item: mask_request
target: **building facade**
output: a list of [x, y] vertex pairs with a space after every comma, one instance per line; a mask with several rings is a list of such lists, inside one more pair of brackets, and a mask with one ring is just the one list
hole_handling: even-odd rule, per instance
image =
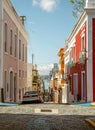
[[21, 21], [10, 1], [11, 0], [0, 0], [0, 99], [1, 101], [10, 102], [18, 102], [22, 100], [22, 96], [24, 92], [27, 88], [27, 42], [29, 37], [28, 34], [25, 29], [24, 26]]
[[33, 64], [29, 63], [27, 65], [27, 91], [31, 91], [32, 89], [32, 65]]
[[51, 100], [56, 103], [59, 103], [59, 96], [58, 98], [59, 94], [59, 89], [58, 91], [59, 85], [59, 68], [57, 63], [54, 63], [53, 66], [52, 71], [50, 71], [49, 78], [49, 92]]
[[65, 93], [65, 89], [64, 82], [65, 84], [64, 79], [64, 48], [60, 48], [59, 52], [58, 50], [59, 64], [59, 85], [58, 89], [59, 95], [58, 93], [59, 103], [65, 103], [65, 98], [64, 97], [66, 96], [64, 96], [66, 92]]
[[69, 37], [66, 41], [65, 46], [65, 50], [64, 54], [65, 56], [64, 60], [65, 66], [65, 80], [67, 80], [66, 87], [67, 85], [67, 102], [86, 102], [95, 101], [95, 84], [94, 80], [95, 76], [95, 38], [95, 0], [86, 0], [86, 5], [75, 26]]

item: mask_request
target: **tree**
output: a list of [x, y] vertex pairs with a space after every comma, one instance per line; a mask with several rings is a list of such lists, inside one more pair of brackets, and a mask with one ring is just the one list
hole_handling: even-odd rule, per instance
[[86, 0], [70, 0], [71, 5], [73, 6], [73, 10], [72, 13], [75, 18], [77, 18], [82, 11], [83, 11], [85, 4]]
[[34, 83], [38, 83], [38, 76], [34, 76], [33, 79], [32, 83], [33, 82]]

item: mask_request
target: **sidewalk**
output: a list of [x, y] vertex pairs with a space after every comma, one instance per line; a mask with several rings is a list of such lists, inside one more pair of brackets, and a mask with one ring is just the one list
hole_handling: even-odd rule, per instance
[[18, 106], [18, 104], [10, 103], [6, 103], [0, 102], [0, 106]]

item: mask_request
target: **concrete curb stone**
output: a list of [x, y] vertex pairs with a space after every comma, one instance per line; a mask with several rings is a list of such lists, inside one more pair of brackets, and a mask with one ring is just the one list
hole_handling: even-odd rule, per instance
[[94, 106], [95, 106], [95, 102], [92, 102], [91, 105]]
[[90, 118], [92, 119], [88, 118], [84, 120], [86, 121], [86, 122], [91, 125], [95, 128], [95, 118]]

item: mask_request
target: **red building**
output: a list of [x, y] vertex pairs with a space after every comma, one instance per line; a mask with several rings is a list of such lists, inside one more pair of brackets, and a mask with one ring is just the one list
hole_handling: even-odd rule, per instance
[[74, 28], [66, 42], [65, 50], [64, 54], [65, 56], [64, 60], [65, 66], [65, 79], [68, 79], [68, 81], [66, 85], [68, 89], [67, 90], [67, 102], [75, 102], [79, 101], [82, 102], [86, 102], [95, 101], [95, 81], [94, 83], [95, 75], [95, 36], [95, 0], [86, 0], [86, 5]]

